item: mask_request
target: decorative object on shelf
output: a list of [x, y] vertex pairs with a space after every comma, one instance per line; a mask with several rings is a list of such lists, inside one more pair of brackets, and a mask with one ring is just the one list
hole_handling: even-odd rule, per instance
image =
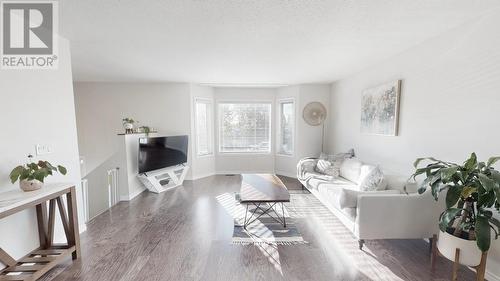
[[401, 84], [401, 80], [397, 80], [376, 87], [364, 90], [362, 94], [361, 105], [361, 132], [368, 134], [392, 136], [397, 136], [398, 132], [399, 111]]
[[148, 134], [152, 132], [151, 128], [148, 126], [142, 126], [140, 127], [139, 128], [139, 132], [142, 133], [146, 134], [146, 136], [150, 135]]
[[[432, 195], [437, 200], [441, 192], [446, 192], [446, 210], [441, 214], [439, 222], [440, 233], [437, 241], [433, 241], [432, 265], [434, 269], [436, 256], [439, 254], [455, 262], [453, 273], [453, 280], [456, 280], [456, 274], [459, 264], [476, 268], [477, 274], [477, 280], [484, 280], [487, 254], [490, 247], [492, 238], [497, 239], [500, 226], [500, 221], [493, 217], [492, 207], [500, 212], [500, 172], [491, 167], [500, 159], [500, 157], [492, 157], [486, 162], [478, 162], [476, 154], [472, 153], [470, 157], [461, 165], [432, 158], [419, 158], [413, 163], [417, 171], [410, 177], [414, 179], [424, 173], [426, 177], [418, 191], [422, 193], [431, 188]], [[418, 168], [419, 164], [424, 160], [432, 161], [426, 167]]]
[[29, 162], [24, 165], [20, 165], [14, 168], [11, 172], [9, 176], [12, 183], [14, 183], [19, 179], [20, 188], [25, 192], [37, 190], [43, 187], [44, 179], [49, 176], [53, 174], [53, 172], [58, 172], [66, 176], [67, 170], [64, 166], [58, 165], [57, 167], [46, 161], [41, 160], [36, 163], [32, 161], [33, 156], [28, 154]]
[[322, 150], [321, 150], [323, 153], [324, 132], [324, 123], [326, 119], [327, 115], [327, 111], [325, 107], [322, 103], [318, 102], [310, 102], [304, 107], [303, 114], [303, 118], [306, 123], [312, 126], [318, 126], [322, 125], [322, 147], [321, 145]]
[[129, 117], [122, 119], [123, 126], [126, 134], [129, 133], [134, 133], [134, 123], [138, 122], [136, 121], [131, 118], [127, 118]]

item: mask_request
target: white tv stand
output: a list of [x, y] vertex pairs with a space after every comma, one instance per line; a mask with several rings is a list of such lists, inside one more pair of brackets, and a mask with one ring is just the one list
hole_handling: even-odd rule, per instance
[[[137, 175], [139, 179], [146, 188], [150, 191], [156, 193], [160, 193], [175, 187], [182, 185], [183, 182], [187, 174], [189, 167], [183, 164], [162, 169], [154, 171], [141, 174]], [[168, 181], [168, 183], [163, 185], [160, 182], [163, 181]]]

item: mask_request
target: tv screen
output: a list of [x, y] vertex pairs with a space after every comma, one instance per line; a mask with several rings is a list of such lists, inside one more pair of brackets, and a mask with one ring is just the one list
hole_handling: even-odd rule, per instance
[[182, 164], [187, 162], [188, 140], [188, 136], [169, 136], [167, 137], [162, 137], [140, 138], [139, 141], [139, 152], [138, 159], [139, 173], [143, 173], [168, 167]]

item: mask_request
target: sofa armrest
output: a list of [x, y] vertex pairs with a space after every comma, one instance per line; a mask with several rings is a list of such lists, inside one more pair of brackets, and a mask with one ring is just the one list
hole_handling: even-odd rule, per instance
[[305, 177], [305, 173], [310, 172], [314, 172], [314, 167], [315, 167], [318, 160], [317, 158], [304, 158], [300, 160], [297, 165], [297, 178], [300, 180], [307, 180]]
[[442, 202], [435, 202], [429, 190], [423, 194], [365, 194], [358, 197], [356, 224], [357, 225], [355, 233], [359, 239], [411, 239], [428, 238], [437, 233], [438, 227], [438, 219], [443, 207]]

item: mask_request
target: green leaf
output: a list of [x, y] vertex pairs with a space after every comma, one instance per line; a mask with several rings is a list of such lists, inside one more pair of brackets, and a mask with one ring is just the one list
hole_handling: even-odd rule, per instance
[[493, 217], [490, 217], [489, 220], [489, 222], [496, 226], [496, 227], [500, 229], [500, 221], [497, 219]]
[[12, 183], [15, 183], [18, 179], [22, 173], [25, 168], [22, 166], [16, 166], [11, 172], [9, 176]]
[[451, 208], [451, 207], [455, 206], [460, 198], [463, 188], [462, 186], [449, 186], [449, 188], [446, 195], [446, 204], [447, 208]]
[[62, 175], [66, 175], [67, 173], [67, 169], [63, 166], [59, 165], [57, 166], [59, 171]]
[[497, 188], [498, 184], [487, 176], [483, 174], [478, 174], [478, 177], [481, 184], [485, 190], [489, 192], [490, 191], [496, 188]]
[[422, 186], [420, 187], [419, 187], [417, 191], [418, 191], [419, 194], [423, 194], [426, 190], [427, 188]]
[[500, 186], [500, 172], [499, 172], [496, 170], [491, 170], [491, 178], [496, 181], [499, 186]]
[[47, 161], [45, 161], [45, 163], [46, 167], [53, 171], [57, 171], [57, 168], [52, 165], [52, 164]]
[[29, 178], [32, 174], [32, 170], [28, 169], [29, 168], [24, 168], [19, 177], [20, 182], [21, 181], [25, 179], [29, 179]]
[[36, 171], [33, 174], [34, 179], [41, 181], [39, 182], [44, 182], [44, 180], [48, 175], [47, 169], [40, 169]]
[[413, 164], [416, 169], [417, 167], [421, 162], [425, 160], [429, 160], [435, 162], [441, 162], [439, 163], [444, 162], [439, 160], [438, 160], [432, 157], [425, 157], [421, 158], [417, 158], [414, 163], [415, 164]]
[[440, 218], [439, 226], [442, 231], [445, 232], [450, 223], [460, 214], [463, 209], [457, 208], [449, 208], [443, 212]]
[[448, 182], [458, 170], [459, 168], [459, 166], [451, 166], [453, 167], [444, 168], [440, 170], [440, 176], [442, 181], [444, 182]]
[[413, 176], [409, 177], [414, 179], [418, 176], [422, 174], [427, 172], [428, 168], [420, 168], [416, 170], [414, 174], [411, 175]]
[[484, 217], [485, 216], [478, 215], [476, 218], [475, 230], [478, 248], [482, 251], [485, 252], [489, 250], [491, 242], [491, 233], [488, 218]]
[[27, 164], [27, 167], [32, 170], [38, 170], [39, 168], [38, 164], [34, 163], [31, 163]]
[[488, 166], [486, 167], [489, 167], [493, 165], [498, 161], [500, 160], [500, 156], [495, 156], [497, 157], [493, 157], [489, 158], [486, 165]]
[[489, 193], [480, 194], [478, 197], [477, 206], [480, 207], [485, 207], [489, 208], [489, 207], [493, 206], [494, 203], [496, 198], [495, 199], [495, 194], [492, 192], [487, 192]]
[[439, 181], [434, 182], [431, 186], [432, 195], [433, 195], [436, 200], [438, 199], [440, 190], [441, 182]]
[[500, 190], [498, 189], [496, 190], [495, 191], [496, 199], [496, 203], [499, 203], [500, 201]]
[[475, 153], [472, 153], [469, 159], [465, 161], [464, 165], [467, 170], [472, 170], [476, 167], [477, 163], [477, 157]]

